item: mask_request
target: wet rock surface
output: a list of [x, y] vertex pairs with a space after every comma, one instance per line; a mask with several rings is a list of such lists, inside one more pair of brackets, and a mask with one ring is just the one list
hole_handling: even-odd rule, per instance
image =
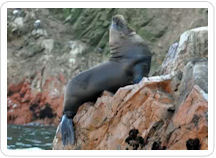
[[[85, 103], [79, 108], [78, 112], [73, 120], [75, 125], [76, 143], [74, 146], [63, 146], [61, 140], [61, 136], [58, 128], [53, 144], [53, 149], [99, 149], [132, 150], [175, 150], [208, 149], [208, 91], [207, 87], [208, 83], [208, 62], [206, 57], [202, 57], [198, 58], [199, 51], [195, 51], [194, 58], [191, 54], [191, 58], [184, 67], [178, 65], [180, 58], [176, 61], [177, 66], [172, 72], [163, 74], [163, 75], [144, 78], [137, 84], [120, 88], [114, 95], [106, 91], [97, 99], [96, 103]], [[197, 32], [199, 34], [207, 29], [200, 28]], [[178, 42], [178, 47], [182, 47], [182, 43]], [[187, 54], [187, 48], [183, 51]]]

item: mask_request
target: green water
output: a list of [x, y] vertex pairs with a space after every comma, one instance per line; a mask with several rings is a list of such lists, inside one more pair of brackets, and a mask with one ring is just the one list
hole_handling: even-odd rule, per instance
[[36, 149], [51, 150], [52, 148], [52, 142], [55, 135], [56, 129], [56, 127], [50, 126], [45, 126], [25, 125], [8, 125], [7, 128], [7, 148], [10, 149]]

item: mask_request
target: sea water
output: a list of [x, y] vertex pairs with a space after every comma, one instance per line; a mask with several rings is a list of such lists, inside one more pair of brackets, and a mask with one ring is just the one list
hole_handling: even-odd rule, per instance
[[8, 125], [7, 128], [7, 148], [10, 149], [26, 149], [31, 150], [29, 149], [34, 149], [51, 150], [52, 148], [52, 142], [54, 138], [56, 130], [56, 127], [51, 126], [33, 125]]

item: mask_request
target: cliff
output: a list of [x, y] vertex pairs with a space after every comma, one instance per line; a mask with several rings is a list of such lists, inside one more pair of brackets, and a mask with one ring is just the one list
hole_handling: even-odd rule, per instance
[[57, 130], [53, 143], [53, 149], [117, 149], [167, 150], [186, 150], [203, 150], [208, 149], [208, 27], [200, 27], [184, 32], [181, 36], [178, 42], [174, 43], [170, 48], [159, 70], [151, 77], [144, 77], [138, 84], [126, 86], [121, 88], [114, 94], [105, 91], [102, 96], [97, 99], [96, 103], [86, 103], [81, 106], [73, 120], [75, 125], [75, 132], [77, 140], [75, 146], [62, 146], [60, 130], [61, 123]]
[[[7, 81], [8, 87], [7, 110], [8, 124], [26, 124], [35, 122], [58, 125], [61, 119], [64, 87], [69, 79], [80, 72], [109, 58], [108, 37], [108, 29], [112, 16], [116, 14], [123, 14], [129, 23], [144, 39], [154, 54], [152, 62], [150, 77], [144, 78], [140, 83], [120, 88], [115, 94], [106, 91], [97, 99], [96, 103], [86, 103], [82, 105], [74, 119], [77, 141], [75, 145], [63, 147], [61, 141], [61, 136], [58, 128], [53, 144], [53, 149], [150, 149], [154, 150], [161, 149], [208, 149], [208, 27], [199, 27], [208, 25], [208, 10], [200, 8], [194, 9], [179, 8], [152, 9], [117, 9], [90, 9], [30, 9], [26, 8], [20, 10], [15, 15], [12, 9], [8, 9], [8, 38]], [[39, 26], [33, 25], [39, 18], [41, 22]]]
[[[159, 68], [170, 46], [173, 42], [178, 40], [180, 35], [186, 30], [197, 27], [208, 25], [208, 10], [200, 8], [195, 9], [191, 8], [166, 8], [162, 9], [146, 8], [137, 9], [111, 8], [94, 8], [51, 9], [41, 8], [37, 9], [24, 8], [16, 10], [8, 8], [7, 28], [8, 41], [7, 60], [7, 69], [8, 101], [7, 105], [8, 111], [8, 123], [13, 124], [25, 124], [33, 122], [38, 122], [44, 124], [51, 124], [58, 125], [62, 114], [62, 108], [64, 88], [68, 80], [80, 72], [89, 68], [108, 59], [109, 55], [108, 40], [108, 30], [112, 16], [116, 14], [122, 14], [133, 28], [142, 36], [151, 49], [154, 55], [153, 57], [150, 76], [159, 74]], [[34, 24], [40, 19], [40, 26]], [[162, 65], [168, 66], [174, 60]], [[198, 45], [196, 49], [201, 48]], [[162, 69], [160, 75], [163, 74]]]

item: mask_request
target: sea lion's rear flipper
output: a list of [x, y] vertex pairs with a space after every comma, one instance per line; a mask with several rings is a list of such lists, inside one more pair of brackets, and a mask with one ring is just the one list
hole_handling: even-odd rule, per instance
[[64, 146], [67, 145], [71, 145], [75, 144], [75, 136], [73, 124], [72, 119], [70, 119], [64, 114], [62, 118], [61, 124], [61, 128], [62, 142]]

